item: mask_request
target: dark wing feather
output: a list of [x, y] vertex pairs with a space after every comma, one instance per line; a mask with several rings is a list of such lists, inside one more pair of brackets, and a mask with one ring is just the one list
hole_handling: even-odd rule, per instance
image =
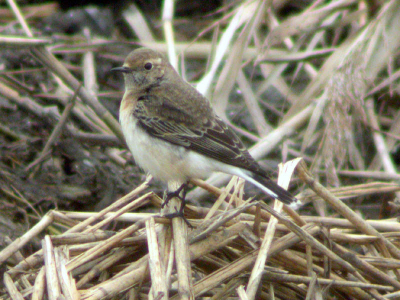
[[142, 96], [135, 109], [134, 114], [137, 119], [142, 129], [152, 136], [186, 148], [225, 163], [231, 165], [246, 169], [262, 176], [266, 176], [265, 172], [261, 169], [256, 161], [251, 156], [237, 135], [218, 117], [213, 114], [207, 118], [203, 117], [195, 117], [173, 105], [165, 98], [160, 98], [154, 95]]

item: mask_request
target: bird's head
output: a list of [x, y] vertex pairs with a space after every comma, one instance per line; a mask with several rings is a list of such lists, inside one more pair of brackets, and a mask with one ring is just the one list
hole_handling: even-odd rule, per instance
[[165, 57], [159, 52], [146, 48], [140, 48], [131, 52], [127, 57], [122, 67], [114, 68], [111, 71], [118, 71], [124, 73], [125, 85], [126, 90], [131, 90], [139, 88], [145, 89], [160, 82], [166, 76], [171, 73], [170, 69], [175, 72]]

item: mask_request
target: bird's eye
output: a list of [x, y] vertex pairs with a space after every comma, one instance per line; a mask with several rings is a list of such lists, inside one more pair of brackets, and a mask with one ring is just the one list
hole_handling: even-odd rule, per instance
[[145, 64], [144, 67], [146, 70], [151, 70], [153, 66], [152, 63], [149, 62]]

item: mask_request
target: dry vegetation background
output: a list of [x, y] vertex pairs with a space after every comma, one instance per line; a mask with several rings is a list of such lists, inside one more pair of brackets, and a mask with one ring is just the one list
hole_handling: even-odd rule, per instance
[[[399, 91], [400, 1], [179, 1], [174, 5], [169, 1], [117, 1], [113, 4], [65, 7], [55, 2], [30, 2], [9, 0], [0, 7], [0, 269], [4, 281], [0, 285], [0, 299], [99, 299], [104, 298], [155, 299], [197, 299], [400, 299], [400, 225], [397, 220], [400, 152], [399, 148], [400, 128]], [[164, 52], [180, 73], [210, 99], [218, 114], [230, 124], [260, 162], [276, 179], [278, 163], [300, 157], [304, 159], [290, 163], [280, 176], [281, 184], [289, 179], [293, 167], [299, 163], [289, 188], [305, 205], [296, 213], [286, 208], [279, 214], [255, 201], [266, 197], [239, 179], [217, 174], [206, 181], [194, 181], [186, 214], [194, 228], [185, 239], [187, 229], [180, 219], [153, 218], [159, 211], [163, 187], [156, 181], [148, 183], [144, 174], [136, 167], [126, 146], [118, 123], [118, 110], [123, 91], [122, 75], [109, 73], [110, 68], [121, 66], [129, 51], [144, 45]], [[279, 203], [271, 204], [279, 212], [283, 209]]]

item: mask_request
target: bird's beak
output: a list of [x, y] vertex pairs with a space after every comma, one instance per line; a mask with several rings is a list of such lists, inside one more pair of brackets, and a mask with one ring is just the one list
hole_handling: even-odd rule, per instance
[[117, 72], [128, 73], [132, 71], [130, 68], [126, 67], [115, 67], [117, 68], [113, 68], [109, 71]]

